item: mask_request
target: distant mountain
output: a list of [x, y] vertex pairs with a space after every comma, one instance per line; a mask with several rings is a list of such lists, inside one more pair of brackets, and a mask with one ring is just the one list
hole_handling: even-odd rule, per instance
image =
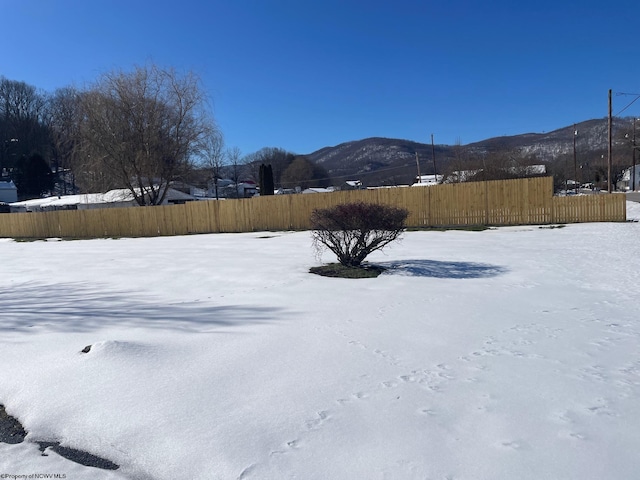
[[[425, 165], [427, 160], [432, 163], [432, 149], [431, 145], [405, 140], [373, 137], [361, 140], [344, 143], [334, 147], [326, 147], [307, 156], [311, 161], [324, 167], [336, 184], [349, 180], [362, 180], [365, 185], [381, 185], [408, 184], [417, 175], [416, 152], [421, 165]], [[443, 155], [446, 146], [436, 145], [435, 150], [436, 158]], [[432, 165], [429, 170], [434, 170]]]
[[[336, 185], [348, 180], [361, 180], [364, 185], [388, 185], [412, 183], [417, 175], [416, 152], [418, 156], [420, 174], [433, 174], [435, 157], [435, 169], [440, 174], [450, 170], [455, 160], [457, 169], [461, 168], [460, 162], [461, 150], [470, 165], [482, 158], [489, 160], [494, 156], [507, 155], [528, 159], [531, 163], [545, 163], [551, 166], [568, 162], [568, 155], [573, 160], [574, 131], [577, 130], [576, 143], [576, 156], [579, 164], [592, 169], [606, 158], [608, 145], [608, 120], [604, 118], [585, 121], [565, 127], [546, 133], [531, 133], [493, 138], [461, 146], [441, 145], [432, 145], [406, 140], [374, 137], [345, 143], [332, 147], [326, 147], [307, 155], [310, 160], [326, 168]], [[614, 159], [617, 166], [631, 164], [632, 118], [614, 118], [613, 127]], [[638, 129], [638, 144], [640, 144], [640, 123]]]

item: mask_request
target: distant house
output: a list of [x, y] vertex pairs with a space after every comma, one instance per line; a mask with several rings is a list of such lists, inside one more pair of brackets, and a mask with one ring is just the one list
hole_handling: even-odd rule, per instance
[[[616, 186], [618, 190], [633, 190], [635, 186], [635, 190], [640, 190], [640, 165], [636, 165], [629, 168], [624, 171], [621, 179]], [[634, 176], [635, 178], [635, 184], [634, 181]]]
[[289, 188], [281, 188], [283, 187], [276, 189], [274, 192], [275, 195], [279, 195], [292, 194], [300, 193], [300, 191], [295, 190], [297, 189]]
[[11, 212], [36, 212], [62, 210], [82, 210], [100, 208], [128, 207], [137, 205], [131, 192], [125, 188], [118, 190], [112, 190], [106, 193], [86, 194], [55, 196], [28, 200], [16, 202], [10, 204]]
[[221, 188], [219, 187], [220, 196], [231, 198], [249, 198], [257, 195], [258, 191], [256, 183], [250, 180], [239, 182], [237, 184], [233, 183], [228, 184]]
[[183, 193], [188, 195], [191, 200], [194, 198], [203, 198], [207, 196], [207, 189], [198, 187], [184, 182], [174, 181], [170, 183], [170, 191], [175, 190]]
[[[169, 188], [163, 204], [184, 204], [184, 203], [196, 200], [200, 198], [204, 198], [204, 195], [194, 195], [193, 193], [201, 193], [197, 189], [191, 194], [189, 194], [173, 188]], [[204, 194], [204, 189], [200, 191]]]
[[357, 190], [364, 189], [364, 188], [361, 181], [359, 180], [347, 180], [345, 183], [342, 187], [343, 190]]
[[[129, 189], [117, 189], [102, 193], [55, 196], [10, 203], [10, 210], [15, 213], [26, 212], [36, 212], [62, 210], [84, 210], [102, 208], [113, 208], [138, 206], [133, 194]], [[174, 189], [169, 188], [163, 204], [180, 204], [197, 199], [192, 196]]]
[[443, 180], [444, 176], [442, 175], [422, 175], [416, 178], [416, 182], [411, 186], [431, 186], [441, 184]]
[[211, 198], [218, 198], [226, 196], [225, 193], [228, 189], [230, 185], [235, 185], [233, 180], [225, 178], [218, 178], [217, 182], [213, 180], [209, 181], [207, 190], [205, 196]]
[[335, 192], [335, 188], [331, 187], [325, 188], [316, 187], [314, 188], [308, 188], [303, 190], [302, 193], [303, 194], [325, 193]]
[[242, 197], [247, 198], [257, 195], [258, 191], [257, 185], [254, 181], [248, 180], [238, 184], [239, 189]]
[[9, 180], [10, 181], [0, 181], [0, 202], [5, 203], [11, 203], [17, 201], [17, 188], [13, 181]]

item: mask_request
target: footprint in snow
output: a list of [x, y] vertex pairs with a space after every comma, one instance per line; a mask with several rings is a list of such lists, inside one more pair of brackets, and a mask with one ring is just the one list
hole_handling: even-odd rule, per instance
[[253, 470], [255, 470], [256, 465], [255, 464], [251, 464], [243, 470], [237, 478], [237, 480], [243, 480], [247, 478], [251, 474]]
[[314, 430], [322, 426], [323, 423], [329, 419], [329, 415], [327, 411], [321, 411], [316, 413], [318, 418], [315, 418], [306, 422], [306, 427], [310, 430]]

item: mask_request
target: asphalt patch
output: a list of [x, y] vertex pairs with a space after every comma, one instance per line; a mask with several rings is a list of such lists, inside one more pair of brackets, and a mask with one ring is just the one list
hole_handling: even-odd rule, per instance
[[[120, 466], [108, 460], [94, 455], [84, 451], [67, 447], [61, 446], [59, 442], [39, 441], [35, 441], [38, 445], [42, 455], [47, 455], [47, 449], [49, 448], [59, 455], [65, 458], [81, 465], [109, 470], [116, 470]], [[23, 427], [17, 419], [7, 414], [4, 406], [0, 404], [0, 443], [16, 444], [21, 443], [25, 440], [27, 433]]]

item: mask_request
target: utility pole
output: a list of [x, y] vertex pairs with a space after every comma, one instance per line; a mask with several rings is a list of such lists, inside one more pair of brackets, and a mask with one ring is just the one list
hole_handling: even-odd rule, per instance
[[607, 172], [608, 193], [612, 193], [612, 181], [611, 177], [612, 165], [612, 91], [613, 90], [609, 89], [608, 94], [608, 167]]
[[573, 150], [574, 170], [574, 186], [575, 192], [577, 195], [578, 191], [578, 187], [577, 168], [576, 142], [576, 140], [578, 132], [576, 128], [576, 124], [574, 124], [573, 146]]
[[416, 158], [417, 172], [417, 183], [421, 183], [421, 176], [420, 169], [418, 152], [416, 150], [415, 154]]
[[4, 167], [5, 161], [4, 163], [7, 147], [7, 141], [5, 140], [0, 146], [1, 150], [0, 151], [0, 181], [3, 181]]
[[635, 183], [636, 175], [636, 148], [637, 150], [636, 143], [636, 118], [635, 115], [633, 119], [632, 142], [632, 159], [633, 163], [632, 172], [632, 191], [636, 191], [636, 181]]
[[434, 171], [434, 182], [437, 183], [437, 173], [435, 156], [434, 137], [433, 133], [432, 135], [431, 133], [432, 154], [432, 156]]

